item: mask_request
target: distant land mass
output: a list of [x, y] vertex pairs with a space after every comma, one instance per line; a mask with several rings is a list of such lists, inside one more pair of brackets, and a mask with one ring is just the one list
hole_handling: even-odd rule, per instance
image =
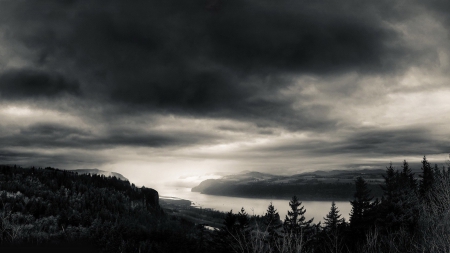
[[90, 174], [103, 175], [107, 177], [109, 177], [107, 176], [115, 177], [122, 180], [123, 181], [129, 181], [128, 179], [121, 174], [116, 172], [102, 171], [104, 170], [94, 169], [80, 169], [76, 170], [68, 170], [74, 172], [75, 172], [79, 174]]
[[345, 170], [317, 171], [298, 174], [290, 176], [283, 176], [251, 171], [246, 171], [242, 173], [225, 176], [219, 179], [208, 179], [203, 181], [197, 186], [191, 189], [192, 192], [199, 192], [203, 194], [240, 197], [289, 199], [294, 195], [303, 200], [351, 200], [355, 191], [355, 187], [354, 182], [357, 177], [361, 177], [365, 179], [374, 197], [379, 197], [383, 194], [380, 186], [384, 181], [382, 175], [386, 172], [382, 169], [362, 169], [360, 170]]

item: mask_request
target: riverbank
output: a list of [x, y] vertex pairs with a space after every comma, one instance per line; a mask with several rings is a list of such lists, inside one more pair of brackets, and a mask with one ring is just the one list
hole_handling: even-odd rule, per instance
[[205, 208], [198, 206], [193, 205], [192, 201], [175, 197], [161, 196], [160, 199], [160, 205], [163, 209], [166, 214], [184, 219], [193, 223], [204, 226], [206, 228], [212, 230], [218, 228], [222, 226], [223, 220], [225, 213], [209, 208]]

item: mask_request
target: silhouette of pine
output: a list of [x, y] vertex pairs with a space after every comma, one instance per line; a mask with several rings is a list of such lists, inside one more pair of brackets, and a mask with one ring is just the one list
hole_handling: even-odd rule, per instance
[[264, 217], [264, 224], [266, 225], [267, 231], [269, 235], [268, 238], [269, 242], [272, 242], [280, 237], [278, 231], [281, 227], [282, 225], [280, 219], [280, 217], [277, 211], [273, 205], [271, 201], [270, 204]]
[[307, 220], [306, 219], [304, 215], [306, 213], [306, 209], [302, 206], [302, 202], [298, 201], [297, 197], [293, 196], [289, 203], [291, 210], [288, 210], [288, 214], [286, 216], [284, 223], [284, 230], [288, 233], [299, 234], [303, 232], [309, 228], [311, 223], [312, 223], [313, 219]]
[[425, 197], [427, 193], [431, 190], [433, 183], [434, 180], [433, 171], [429, 162], [427, 161], [426, 156], [424, 156], [422, 161], [422, 165], [421, 169], [423, 174], [418, 176], [422, 179], [419, 184], [419, 192], [422, 197]]
[[409, 166], [409, 165], [406, 160], [404, 160], [402, 166], [402, 170], [400, 174], [401, 180], [401, 185], [404, 190], [411, 190], [415, 191], [417, 186], [417, 182], [415, 178], [414, 179], [414, 174]]
[[244, 229], [248, 228], [250, 220], [247, 213], [246, 212], [243, 206], [240, 211], [237, 215], [237, 219], [239, 226], [240, 229]]
[[302, 202], [299, 201], [296, 196], [293, 196], [289, 203], [291, 210], [288, 210], [288, 213], [285, 218], [284, 224], [283, 224], [285, 236], [290, 236], [292, 240], [290, 241], [294, 244], [302, 241], [304, 244], [308, 242], [312, 236], [313, 232], [311, 225], [313, 219], [307, 220], [304, 215], [306, 213], [306, 209], [302, 206]]
[[225, 229], [231, 232], [232, 231], [234, 230], [234, 226], [235, 226], [237, 220], [237, 216], [235, 214], [234, 215], [232, 210], [228, 211], [230, 212], [227, 212], [223, 222], [224, 226]]
[[350, 226], [356, 237], [360, 237], [364, 235], [365, 231], [372, 225], [371, 223], [373, 212], [371, 212], [372, 205], [371, 204], [372, 199], [370, 190], [368, 188], [366, 181], [362, 177], [358, 177], [355, 181], [355, 185], [356, 191], [354, 195], [354, 200], [350, 202], [352, 206], [350, 217]]
[[329, 212], [324, 219], [325, 229], [329, 231], [333, 231], [337, 230], [340, 225], [344, 222], [344, 220], [339, 213], [338, 207], [336, 205], [334, 201], [333, 201]]
[[382, 175], [384, 179], [385, 183], [381, 187], [383, 190], [383, 195], [385, 199], [385, 201], [390, 202], [394, 201], [393, 200], [396, 196], [399, 185], [399, 179], [398, 181], [399, 176], [397, 171], [395, 171], [392, 165], [392, 163], [390, 163], [389, 167], [386, 168], [386, 172], [385, 175]]
[[378, 224], [387, 232], [393, 232], [408, 224], [412, 224], [415, 216], [411, 209], [413, 205], [411, 201], [415, 192], [415, 182], [410, 168], [407, 162], [403, 161], [403, 169], [400, 173], [395, 171], [391, 163], [387, 168], [386, 173], [383, 177], [385, 179], [385, 183], [382, 187], [384, 192], [382, 201], [378, 211]]

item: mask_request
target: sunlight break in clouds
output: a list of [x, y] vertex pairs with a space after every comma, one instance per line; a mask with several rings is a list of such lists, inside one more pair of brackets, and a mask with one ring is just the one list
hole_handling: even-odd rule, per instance
[[319, 169], [383, 168], [391, 161], [397, 164], [406, 158], [414, 166], [427, 154], [432, 162], [443, 163], [450, 149], [449, 64], [450, 47], [449, 4], [439, 2], [409, 1], [373, 1], [357, 4], [352, 1], [259, 1], [235, 0], [223, 1], [218, 8], [206, 7], [202, 1], [177, 2], [170, 0], [162, 2], [143, 1], [130, 4], [120, 0], [96, 2], [46, 0], [44, 5], [39, 1], [2, 1], [0, 11], [0, 117], [0, 163], [27, 166], [52, 166], [64, 169], [82, 169], [95, 168], [118, 172], [139, 184], [188, 184], [178, 177], [189, 174], [192, 179], [250, 170], [286, 175]]
[[33, 112], [29, 108], [25, 107], [18, 107], [10, 106], [3, 110], [3, 113], [9, 114], [15, 116], [28, 116], [32, 114]]

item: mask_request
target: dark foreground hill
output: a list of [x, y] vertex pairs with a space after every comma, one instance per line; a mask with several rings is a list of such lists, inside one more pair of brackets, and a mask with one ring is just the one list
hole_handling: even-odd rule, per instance
[[35, 168], [23, 168], [8, 166], [0, 166], [0, 252], [34, 252], [41, 249], [50, 252], [201, 252], [197, 238], [197, 234], [201, 232], [194, 224], [178, 218], [165, 215], [160, 207], [158, 194], [156, 190], [144, 187], [139, 188], [127, 181], [123, 181], [114, 177], [106, 177], [102, 175], [78, 174], [74, 172], [60, 170], [52, 168], [39, 169]]

